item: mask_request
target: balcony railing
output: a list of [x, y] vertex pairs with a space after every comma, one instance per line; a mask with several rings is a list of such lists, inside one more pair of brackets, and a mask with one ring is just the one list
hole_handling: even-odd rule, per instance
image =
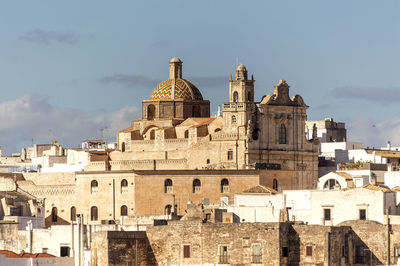
[[220, 255], [219, 258], [219, 264], [228, 264], [228, 255]]
[[262, 262], [262, 255], [252, 255], [252, 263], [257, 264], [261, 264]]

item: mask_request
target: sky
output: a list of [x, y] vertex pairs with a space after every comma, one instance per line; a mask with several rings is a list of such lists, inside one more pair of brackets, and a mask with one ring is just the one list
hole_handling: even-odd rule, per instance
[[274, 85], [282, 78], [291, 86], [290, 95], [300, 94], [309, 107], [308, 120], [319, 120], [329, 117], [346, 123], [349, 141], [361, 141], [366, 146], [382, 147], [390, 139], [393, 146], [400, 146], [400, 74], [400, 32], [400, 1], [339, 0], [335, 1], [255, 1], [220, 0], [216, 1], [155, 1], [105, 1], [99, 0], [71, 1], [8, 1], [0, 0], [0, 144], [7, 155], [37, 143], [48, 143], [53, 139], [68, 147], [78, 147], [81, 141], [88, 138], [100, 138], [102, 128], [108, 141], [115, 141], [117, 132], [129, 126], [131, 121], [141, 116], [141, 101], [148, 98], [158, 82], [168, 78], [168, 60], [178, 56], [183, 62], [183, 77], [193, 82], [211, 103], [212, 113], [217, 111], [217, 106], [228, 99], [228, 74], [234, 74], [237, 61], [243, 63], [256, 80], [255, 87], [256, 100], [272, 92]]

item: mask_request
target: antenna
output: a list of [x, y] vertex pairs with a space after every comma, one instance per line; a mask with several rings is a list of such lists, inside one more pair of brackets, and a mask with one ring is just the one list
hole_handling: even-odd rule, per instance
[[236, 56], [236, 68], [238, 65], [238, 56]]

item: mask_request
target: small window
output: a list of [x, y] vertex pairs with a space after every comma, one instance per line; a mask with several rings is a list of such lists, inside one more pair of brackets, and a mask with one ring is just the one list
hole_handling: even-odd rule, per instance
[[306, 256], [312, 256], [312, 246], [306, 246]]
[[168, 205], [165, 206], [164, 211], [165, 216], [166, 215], [170, 215], [172, 212], [172, 206], [168, 204]]
[[121, 182], [121, 193], [127, 193], [128, 191], [128, 183], [126, 179], [123, 179]]
[[122, 205], [120, 211], [121, 216], [128, 216], [128, 209], [126, 205]]
[[70, 247], [61, 246], [60, 249], [60, 257], [69, 257], [70, 255]]
[[98, 182], [96, 180], [92, 180], [91, 183], [91, 193], [95, 193], [98, 192]]
[[233, 102], [238, 102], [238, 93], [236, 90], [233, 94]]
[[287, 141], [286, 128], [284, 124], [281, 124], [279, 130], [279, 144], [287, 144]]
[[233, 160], [233, 151], [228, 151], [227, 154], [227, 159], [229, 160]]
[[193, 182], [193, 193], [197, 194], [200, 193], [201, 189], [201, 181], [198, 179], [194, 179]]
[[360, 209], [359, 212], [359, 220], [366, 220], [366, 209]]
[[229, 183], [228, 179], [225, 178], [221, 180], [221, 193], [229, 193]]
[[51, 221], [53, 222], [57, 222], [58, 220], [58, 211], [56, 207], [53, 207], [51, 213]]
[[261, 251], [261, 245], [259, 244], [254, 244], [252, 247], [252, 263], [259, 264], [262, 262]]
[[206, 163], [209, 164], [210, 164], [210, 159], [207, 159]]
[[220, 252], [219, 263], [222, 264], [227, 264], [228, 262], [228, 251], [227, 246], [220, 246]]
[[125, 152], [125, 142], [122, 142], [121, 149], [122, 152]]
[[206, 221], [211, 221], [211, 215], [212, 214], [208, 213], [206, 215]]
[[48, 248], [42, 248], [42, 253], [48, 253]]
[[394, 247], [394, 256], [396, 257], [400, 257], [400, 248], [398, 247]]
[[330, 221], [331, 219], [331, 209], [324, 209], [324, 220], [326, 221]]
[[232, 123], [236, 123], [236, 117], [234, 114], [231, 118]]
[[186, 138], [186, 140], [189, 136], [189, 132], [187, 129], [184, 133], [184, 138]]
[[184, 245], [183, 248], [184, 254], [184, 258], [190, 258], [190, 245]]
[[98, 208], [96, 206], [92, 206], [91, 209], [91, 214], [90, 218], [91, 216], [91, 221], [97, 221], [98, 219]]
[[72, 221], [76, 221], [76, 208], [73, 206], [72, 205], [70, 212], [70, 220]]
[[164, 192], [168, 194], [174, 193], [173, 192], [173, 183], [171, 179], [166, 179], [164, 182]]
[[282, 257], [288, 257], [288, 253], [289, 251], [288, 247], [282, 247]]
[[277, 179], [273, 179], [273, 188], [274, 190], [278, 190], [278, 183]]

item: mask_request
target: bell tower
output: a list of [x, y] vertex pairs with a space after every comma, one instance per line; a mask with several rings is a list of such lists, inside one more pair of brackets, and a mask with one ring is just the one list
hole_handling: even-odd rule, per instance
[[252, 80], [248, 80], [248, 73], [246, 67], [242, 64], [241, 64], [237, 67], [236, 72], [235, 79], [230, 78], [229, 83], [229, 88], [230, 96], [229, 101], [232, 102], [254, 102], [254, 82], [253, 75], [251, 79]]
[[254, 81], [253, 76], [250, 81], [248, 78], [248, 73], [246, 68], [242, 63], [237, 67], [234, 80], [230, 75], [229, 84], [229, 102], [223, 104], [223, 113], [224, 121], [225, 125], [228, 125], [228, 131], [236, 132], [239, 127], [244, 130], [243, 126], [247, 126], [250, 121], [255, 120], [254, 114], [255, 110], [254, 95]]

